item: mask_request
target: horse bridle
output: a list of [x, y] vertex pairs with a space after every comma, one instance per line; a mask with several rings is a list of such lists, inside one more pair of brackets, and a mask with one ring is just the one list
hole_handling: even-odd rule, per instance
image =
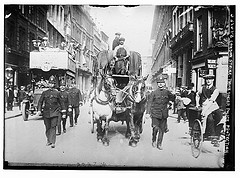
[[[100, 104], [107, 105], [108, 104], [113, 100], [114, 96], [111, 91], [112, 90], [111, 87], [111, 84], [107, 83], [106, 80], [107, 78], [102, 79], [105, 81], [103, 83], [105, 90], [101, 90], [103, 89], [100, 90], [108, 95], [106, 96], [111, 96], [109, 97], [108, 97], [107, 101], [103, 101], [97, 97], [96, 96], [97, 96], [96, 91], [95, 89], [95, 96], [96, 101]], [[104, 86], [107, 84], [109, 86], [110, 86], [110, 87], [108, 87]]]
[[[137, 84], [142, 83], [145, 87], [145, 83], [142, 81], [138, 81], [140, 82], [135, 83], [132, 85], [130, 93], [132, 95], [133, 99], [135, 95], [139, 93], [142, 97], [142, 89], [141, 89], [134, 91], [132, 90], [134, 90], [133, 87], [139, 85]], [[146, 95], [143, 95], [145, 96], [140, 98], [142, 98], [141, 101], [146, 98]]]

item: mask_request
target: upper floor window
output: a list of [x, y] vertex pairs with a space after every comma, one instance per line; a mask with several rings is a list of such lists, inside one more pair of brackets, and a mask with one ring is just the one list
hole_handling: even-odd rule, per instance
[[212, 11], [208, 11], [208, 46], [211, 46], [212, 44], [213, 34], [212, 36], [213, 30], [213, 12]]
[[26, 29], [22, 27], [20, 27], [19, 30], [19, 50], [22, 51], [26, 51], [26, 46], [27, 38], [26, 34], [27, 36], [26, 31]]
[[202, 48], [202, 44], [203, 46], [202, 41], [202, 16], [200, 16], [199, 18], [198, 16], [197, 23], [197, 50], [201, 50]]

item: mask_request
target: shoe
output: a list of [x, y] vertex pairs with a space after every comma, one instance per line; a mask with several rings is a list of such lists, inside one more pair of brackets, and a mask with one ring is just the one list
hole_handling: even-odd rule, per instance
[[73, 127], [73, 125], [70, 125], [70, 127]]
[[169, 132], [169, 131], [168, 127], [166, 130], [165, 128], [165, 133]]
[[158, 146], [157, 144], [157, 149], [162, 150], [163, 150], [163, 147], [159, 144]]
[[155, 148], [157, 146], [156, 142], [152, 142], [152, 146]]
[[56, 134], [57, 136], [61, 135], [61, 132]]
[[77, 125], [77, 122], [75, 122], [75, 125]]
[[64, 128], [63, 133], [66, 133], [66, 129], [65, 130]]
[[51, 148], [55, 148], [55, 144], [53, 144], [52, 143]]
[[46, 146], [49, 146], [53, 143], [48, 142], [47, 141]]

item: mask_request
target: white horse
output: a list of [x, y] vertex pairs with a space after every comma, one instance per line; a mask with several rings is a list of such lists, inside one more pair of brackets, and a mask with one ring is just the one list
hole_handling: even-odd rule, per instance
[[[94, 124], [94, 122], [97, 122], [97, 139], [98, 141], [102, 141], [104, 145], [108, 146], [109, 145], [109, 141], [107, 137], [104, 136], [108, 133], [109, 122], [111, 118], [113, 113], [113, 109], [112, 100], [116, 94], [115, 84], [115, 80], [112, 78], [108, 76], [104, 76], [102, 75], [100, 80], [97, 85], [92, 91], [89, 98], [90, 100], [90, 110], [91, 118], [93, 119], [93, 123], [91, 124]], [[102, 124], [104, 120], [104, 127], [102, 127]]]

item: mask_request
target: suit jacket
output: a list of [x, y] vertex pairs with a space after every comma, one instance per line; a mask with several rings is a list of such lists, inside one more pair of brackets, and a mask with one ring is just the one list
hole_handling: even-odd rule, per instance
[[159, 89], [157, 89], [151, 93], [148, 104], [147, 109], [147, 114], [151, 114], [151, 118], [152, 117], [159, 119], [166, 119], [168, 116], [168, 105], [169, 101], [174, 101], [175, 99], [175, 95], [172, 94], [169, 90], [163, 89], [157, 88]]
[[80, 90], [74, 87], [70, 89], [69, 90], [70, 105], [73, 107], [79, 107], [81, 101], [82, 103], [83, 99], [81, 92], [80, 91]]
[[[61, 112], [61, 110], [66, 110], [66, 107], [65, 109], [64, 104], [61, 99], [60, 92], [55, 89], [49, 89], [45, 91], [44, 91], [41, 96], [38, 102], [38, 107], [37, 105], [38, 111], [42, 111], [43, 108], [43, 117], [46, 118], [59, 117]], [[44, 108], [43, 106], [44, 103]]]

